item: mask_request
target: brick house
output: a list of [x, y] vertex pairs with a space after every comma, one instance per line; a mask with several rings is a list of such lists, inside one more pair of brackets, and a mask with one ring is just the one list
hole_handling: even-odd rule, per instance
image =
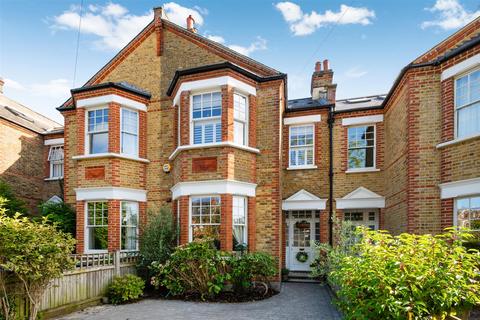
[[[72, 98], [58, 108], [65, 118], [65, 201], [77, 207], [77, 252], [101, 252], [119, 250], [137, 250], [138, 226], [145, 222], [147, 208], [164, 205], [170, 206], [180, 226], [179, 242], [183, 244], [205, 235], [214, 236], [220, 249], [234, 250], [237, 244], [246, 243], [249, 250], [268, 252], [279, 259], [279, 267], [286, 266], [293, 270], [306, 270], [313, 257], [310, 240], [331, 241], [331, 218], [334, 214], [355, 224], [399, 232], [436, 233], [451, 225], [474, 225], [480, 192], [480, 76], [480, 19], [471, 23], [404, 68], [388, 94], [350, 99], [336, 100], [333, 72], [327, 60], [316, 63], [311, 82], [311, 98], [287, 100], [287, 75], [196, 34], [191, 16], [187, 21], [187, 30], [162, 18], [161, 8], [154, 11], [154, 20], [81, 88], [72, 89]], [[308, 261], [301, 264], [296, 258], [299, 251], [310, 253]]]
[[40, 202], [49, 200], [60, 201], [63, 197], [63, 128], [60, 124], [7, 97], [3, 92], [4, 81], [0, 78], [0, 180], [8, 183], [19, 198], [25, 201], [31, 211], [35, 213]]

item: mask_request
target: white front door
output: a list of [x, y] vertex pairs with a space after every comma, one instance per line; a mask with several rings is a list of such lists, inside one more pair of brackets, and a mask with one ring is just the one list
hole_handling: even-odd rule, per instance
[[[287, 244], [286, 251], [286, 267], [292, 271], [310, 271], [310, 264], [314, 261], [315, 252], [311, 242], [318, 239], [316, 232], [318, 228], [319, 219], [315, 211], [302, 211], [298, 212], [293, 211], [288, 214], [286, 221]], [[305, 255], [306, 253], [307, 257], [304, 262]]]

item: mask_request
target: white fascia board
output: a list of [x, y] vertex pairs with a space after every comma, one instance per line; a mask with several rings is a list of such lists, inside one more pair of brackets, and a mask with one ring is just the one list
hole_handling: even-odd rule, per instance
[[261, 153], [260, 152], [260, 150], [255, 148], [238, 144], [233, 142], [227, 141], [222, 141], [224, 142], [200, 144], [184, 145], [176, 148], [173, 153], [169, 156], [169, 160], [173, 160], [180, 152], [185, 150], [200, 149], [206, 148], [225, 147], [231, 147], [249, 152], [257, 154]]
[[256, 193], [256, 184], [232, 180], [210, 180], [206, 181], [180, 182], [171, 188], [172, 193], [172, 197], [174, 200], [181, 196], [201, 195], [218, 194], [228, 194], [255, 197]]
[[304, 116], [294, 117], [284, 118], [284, 124], [286, 125], [303, 124], [319, 122], [321, 121], [321, 115], [307, 115], [309, 116]]
[[454, 65], [444, 70], [441, 75], [441, 81], [443, 81], [451, 77], [464, 72], [470, 69], [480, 65], [480, 53], [474, 56]]
[[180, 96], [182, 91], [202, 91], [212, 89], [218, 89], [224, 85], [229, 85], [237, 90], [246, 94], [250, 94], [256, 96], [256, 88], [248, 84], [229, 76], [222, 76], [213, 78], [198, 80], [182, 82], [179, 87], [173, 100], [173, 105], [179, 105]]
[[439, 185], [441, 192], [441, 199], [453, 198], [471, 195], [480, 193], [480, 177], [476, 178], [452, 182], [444, 183]]
[[44, 141], [44, 145], [46, 146], [55, 145], [63, 145], [64, 143], [64, 138], [57, 138], [55, 139], [48, 139]]
[[326, 199], [321, 199], [319, 200], [310, 200], [296, 201], [286, 200], [282, 201], [282, 210], [325, 210], [326, 208]]
[[370, 124], [374, 123], [383, 122], [384, 118], [383, 114], [379, 114], [381, 115], [377, 115], [365, 116], [357, 117], [343, 118], [342, 121], [342, 125], [345, 126], [357, 125], [366, 124]]
[[143, 202], [147, 201], [147, 192], [146, 190], [126, 188], [120, 187], [94, 187], [90, 188], [75, 188], [77, 202], [78, 201], [101, 200], [123, 200]]
[[143, 111], [147, 111], [147, 106], [143, 103], [127, 98], [114, 94], [106, 95], [76, 100], [76, 108], [87, 108], [99, 106], [104, 105], [111, 103], [117, 103], [124, 106], [137, 110]]
[[339, 209], [356, 209], [379, 208], [385, 208], [385, 199], [384, 197], [378, 197], [380, 198], [375, 198], [353, 199], [345, 199], [339, 198], [335, 199], [336, 201], [336, 208]]

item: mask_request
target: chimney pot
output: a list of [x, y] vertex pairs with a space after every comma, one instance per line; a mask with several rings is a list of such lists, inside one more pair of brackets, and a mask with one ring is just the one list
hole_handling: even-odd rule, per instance
[[163, 8], [161, 7], [155, 7], [154, 9], [153, 7], [154, 15], [154, 20], [161, 19], [162, 17]]
[[196, 32], [195, 28], [194, 27], [195, 20], [194, 19], [191, 14], [187, 18], [187, 30], [191, 31], [192, 32]]
[[321, 70], [321, 63], [322, 62], [318, 61], [315, 63], [315, 72], [320, 72]]
[[323, 67], [324, 71], [330, 70], [329, 69], [329, 63], [328, 59], [325, 59], [323, 62]]

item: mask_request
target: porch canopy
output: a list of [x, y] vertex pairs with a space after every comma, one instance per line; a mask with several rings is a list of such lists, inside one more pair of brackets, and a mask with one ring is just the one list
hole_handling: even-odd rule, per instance
[[385, 208], [385, 198], [382, 196], [367, 189], [368, 188], [360, 187], [348, 194], [342, 198], [336, 198], [336, 209], [356, 209], [379, 208]]
[[282, 201], [282, 210], [325, 210], [326, 206], [326, 199], [322, 199], [303, 189], [302, 189], [285, 200]]

